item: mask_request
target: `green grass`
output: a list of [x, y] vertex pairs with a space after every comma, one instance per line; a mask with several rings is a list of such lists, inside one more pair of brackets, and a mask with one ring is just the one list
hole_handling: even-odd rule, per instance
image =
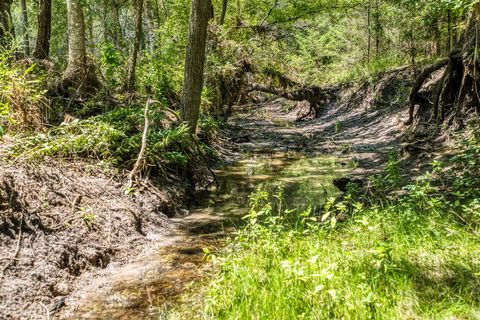
[[480, 244], [477, 233], [467, 232], [457, 225], [441, 217], [439, 212], [406, 220], [402, 206], [385, 210], [368, 210], [332, 232], [324, 229], [280, 232], [265, 230], [253, 236], [241, 235], [215, 260], [216, 272], [212, 282], [206, 290], [200, 313], [202, 318], [211, 319], [322, 319], [329, 318], [360, 319], [394, 319], [417, 318], [435, 319], [452, 317], [473, 318], [480, 316]]
[[[340, 203], [329, 202], [321, 215], [285, 211], [275, 212], [277, 207], [263, 189], [252, 195], [249, 223], [227, 247], [212, 258], [214, 270], [203, 289], [193, 297], [185, 297], [189, 302], [164, 317], [171, 319], [455, 319], [480, 319], [480, 245], [478, 229], [480, 225], [479, 169], [478, 140], [444, 164], [435, 163], [433, 173], [402, 187], [407, 194], [389, 202], [380, 194], [364, 199], [353, 196]], [[383, 183], [385, 188], [398, 188], [398, 176], [392, 184], [390, 176], [398, 162], [392, 154], [385, 175], [376, 179], [376, 183]], [[349, 219], [342, 223], [337, 222], [342, 214], [349, 214]], [[443, 183], [442, 187], [434, 186], [440, 179]]]

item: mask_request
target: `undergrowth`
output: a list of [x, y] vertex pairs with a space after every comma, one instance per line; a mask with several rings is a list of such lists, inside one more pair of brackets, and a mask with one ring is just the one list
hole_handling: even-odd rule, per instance
[[[81, 120], [77, 119], [53, 128], [45, 133], [18, 137], [15, 144], [9, 151], [10, 158], [29, 161], [38, 161], [47, 157], [68, 158], [90, 158], [107, 161], [113, 164], [129, 166], [135, 161], [140, 149], [144, 123], [143, 108], [139, 106], [118, 108], [100, 115]], [[149, 134], [147, 140], [146, 160], [149, 165], [159, 167], [185, 167], [193, 157], [199, 151], [193, 137], [189, 134], [187, 126], [166, 119], [165, 114], [161, 108], [149, 111]], [[203, 130], [212, 136], [217, 127], [208, 122]], [[206, 144], [200, 143], [200, 149], [210, 156], [214, 156], [213, 152]]]
[[0, 54], [0, 137], [8, 130], [14, 129], [19, 130], [40, 128], [44, 124], [48, 110], [48, 100], [44, 97], [45, 89], [43, 84], [45, 76], [40, 69], [35, 64], [27, 65], [15, 64], [11, 62], [12, 56], [12, 52], [4, 52]]
[[[165, 316], [171, 319], [197, 318], [202, 319], [468, 319], [477, 319], [480, 315], [480, 242], [478, 236], [480, 221], [480, 135], [474, 134], [463, 142], [456, 155], [445, 161], [432, 163], [432, 171], [413, 181], [403, 182], [398, 175], [400, 163], [395, 155], [391, 155], [384, 174], [375, 178], [375, 186], [384, 186], [378, 191], [362, 197], [354, 188], [340, 203], [330, 198], [320, 215], [311, 211], [299, 212], [278, 206], [282, 192], [271, 195], [262, 188], [250, 197], [251, 211], [245, 218], [249, 223], [225, 249], [216, 255], [211, 255], [214, 271], [207, 284], [191, 302]], [[347, 215], [348, 219], [340, 224], [341, 215]]]

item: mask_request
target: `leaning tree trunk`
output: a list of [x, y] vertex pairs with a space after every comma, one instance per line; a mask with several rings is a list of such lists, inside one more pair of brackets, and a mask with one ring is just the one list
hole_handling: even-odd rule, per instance
[[61, 86], [62, 89], [67, 92], [71, 89], [75, 90], [77, 94], [84, 95], [91, 93], [99, 88], [100, 84], [96, 76], [94, 66], [87, 61], [86, 44], [85, 22], [83, 10], [81, 4], [81, 0], [67, 0], [68, 32], [69, 45], [68, 56], [68, 66], [64, 73]]
[[189, 24], [189, 36], [186, 51], [186, 56], [183, 86], [181, 104], [181, 116], [182, 120], [188, 123], [190, 128], [190, 133], [195, 133], [199, 115], [204, 75], [203, 76], [206, 53], [206, 44], [208, 23], [211, 17], [211, 7], [212, 5], [210, 0], [192, 0], [191, 10]]
[[14, 37], [14, 32], [13, 25], [11, 17], [11, 8], [12, 0], [0, 0], [0, 47], [4, 47], [9, 45]]
[[228, 0], [222, 0], [222, 8], [221, 13], [219, 19], [219, 25], [223, 25], [225, 21], [227, 11], [228, 7]]
[[[454, 119], [457, 124], [462, 125], [464, 116], [471, 111], [480, 112], [480, 99], [478, 91], [480, 84], [478, 70], [480, 66], [480, 60], [478, 54], [478, 46], [480, 42], [479, 36], [480, 10], [480, 3], [476, 3], [469, 18], [467, 26], [456, 46], [452, 49], [447, 58], [442, 59], [431, 65], [426, 67], [418, 76], [412, 89], [410, 96], [410, 101], [409, 118], [406, 124], [411, 124], [415, 122], [425, 122], [434, 121], [437, 123], [441, 123], [447, 120], [450, 125]], [[445, 68], [441, 73], [438, 80], [430, 92], [426, 91], [421, 92], [425, 82], [434, 72], [441, 70]]]
[[143, 20], [142, 18], [143, 14], [144, 0], [135, 0], [134, 4], [136, 12], [136, 18], [135, 37], [134, 44], [130, 59], [129, 64], [127, 79], [125, 86], [125, 91], [129, 92], [134, 90], [135, 84], [136, 64], [137, 66], [138, 52], [139, 52], [142, 39], [142, 28]]
[[46, 59], [49, 57], [50, 47], [51, 25], [51, 19], [52, 15], [51, 6], [51, 0], [39, 0], [38, 9], [38, 30], [35, 48], [33, 54], [34, 57], [38, 59]]
[[22, 43], [23, 49], [25, 56], [30, 56], [30, 52], [29, 31], [28, 16], [27, 5], [26, 0], [21, 0], [22, 20], [22, 25], [21, 23], [22, 28], [21, 32], [22, 36]]

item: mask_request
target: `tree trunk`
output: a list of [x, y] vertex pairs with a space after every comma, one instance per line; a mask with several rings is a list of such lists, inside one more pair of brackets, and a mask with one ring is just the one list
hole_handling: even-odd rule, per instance
[[14, 37], [14, 32], [13, 25], [11, 17], [11, 8], [12, 0], [0, 0], [0, 46], [8, 46], [11, 42]]
[[81, 0], [67, 0], [68, 29], [68, 65], [66, 73], [72, 73], [83, 72], [86, 67], [86, 42], [85, 23], [83, 10], [81, 6]]
[[51, 17], [52, 13], [51, 8], [51, 0], [39, 0], [38, 9], [38, 30], [35, 49], [34, 48], [33, 56], [38, 59], [45, 59], [49, 57], [50, 44], [51, 26]]
[[367, 31], [368, 35], [367, 50], [367, 62], [371, 61], [370, 60], [371, 52], [371, 0], [368, 1], [367, 14]]
[[203, 76], [206, 53], [206, 44], [208, 23], [211, 15], [211, 0], [192, 0], [191, 10], [189, 24], [189, 36], [186, 51], [186, 57], [182, 95], [181, 116], [182, 120], [189, 124], [191, 133], [195, 133], [200, 110], [201, 96], [204, 74]]
[[93, 21], [93, 14], [92, 9], [89, 5], [87, 11], [86, 28], [86, 29], [88, 37], [88, 47], [91, 48], [93, 47], [94, 40]]
[[138, 56], [138, 52], [139, 52], [142, 39], [142, 26], [143, 20], [142, 18], [143, 14], [143, 10], [144, 0], [135, 0], [134, 4], [136, 11], [136, 16], [135, 37], [134, 44], [130, 59], [129, 64], [127, 79], [125, 86], [125, 91], [133, 91], [135, 84], [135, 77], [136, 67]]
[[224, 24], [227, 11], [228, 5], [228, 0], [223, 0], [222, 3], [222, 8], [219, 20], [219, 25], [223, 25]]
[[382, 27], [380, 17], [381, 13], [380, 12], [379, 4], [379, 0], [376, 0], [375, 3], [375, 44], [376, 54], [377, 58], [379, 56], [380, 46], [380, 40], [382, 29]]
[[69, 46], [68, 65], [63, 77], [62, 88], [68, 92], [70, 87], [76, 90], [77, 94], [84, 95], [90, 93], [99, 88], [100, 84], [97, 79], [93, 65], [87, 63], [86, 44], [85, 21], [82, 5], [81, 4], [82, 0], [67, 0], [68, 32]]
[[453, 47], [453, 40], [452, 25], [451, 16], [451, 12], [449, 9], [447, 12], [447, 30], [448, 36], [447, 45], [448, 51], [451, 51]]
[[113, 0], [112, 2], [115, 27], [114, 26], [115, 32], [115, 43], [118, 49], [122, 50], [123, 48], [123, 33], [120, 18], [120, 10], [119, 5], [117, 2], [117, 0]]
[[21, 0], [22, 20], [22, 25], [21, 23], [22, 31], [21, 29], [22, 39], [22, 45], [25, 56], [30, 56], [30, 51], [29, 34], [28, 13], [26, 0]]

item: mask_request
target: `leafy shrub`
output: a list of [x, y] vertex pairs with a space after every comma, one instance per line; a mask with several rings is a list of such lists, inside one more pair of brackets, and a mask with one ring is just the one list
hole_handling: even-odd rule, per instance
[[[45, 134], [23, 137], [11, 150], [11, 155], [31, 160], [38, 160], [47, 157], [88, 157], [103, 160], [122, 165], [129, 165], [135, 160], [140, 148], [144, 121], [142, 108], [138, 107], [116, 109], [103, 115], [84, 120], [75, 120], [70, 123], [66, 123], [49, 131]], [[165, 129], [162, 125], [163, 113], [159, 110], [154, 110], [150, 112], [149, 118], [152, 123], [148, 138], [147, 153], [147, 160], [149, 164], [161, 166], [166, 165], [185, 165], [189, 160], [188, 154], [193, 153], [192, 139], [185, 125], [171, 126]]]
[[48, 107], [48, 102], [44, 95], [45, 91], [43, 87], [44, 78], [35, 64], [29, 66], [15, 65], [11, 61], [11, 57], [10, 53], [2, 53], [0, 56], [0, 131], [4, 131], [7, 128], [16, 128], [20, 129], [35, 128], [39, 128], [43, 126], [45, 120]]

